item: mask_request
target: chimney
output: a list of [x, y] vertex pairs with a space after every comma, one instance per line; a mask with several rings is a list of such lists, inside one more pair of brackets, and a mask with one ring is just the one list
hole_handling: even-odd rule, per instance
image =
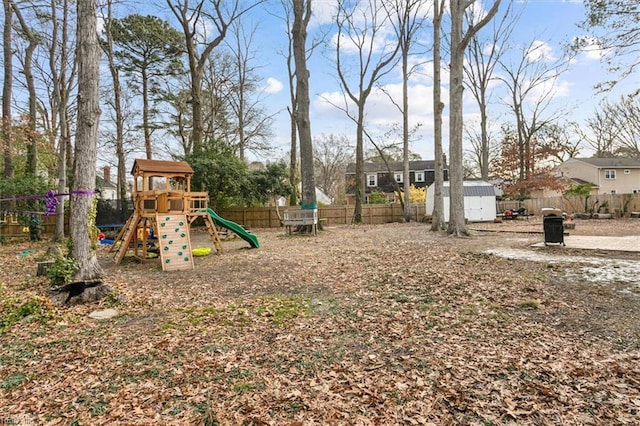
[[106, 183], [111, 183], [110, 168], [109, 166], [104, 166], [103, 169], [103, 178]]

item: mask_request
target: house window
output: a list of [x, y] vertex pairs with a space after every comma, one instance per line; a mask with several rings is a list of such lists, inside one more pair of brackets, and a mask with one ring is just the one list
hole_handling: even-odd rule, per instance
[[394, 172], [394, 178], [396, 182], [401, 183], [403, 182], [403, 173], [396, 172], [395, 174]]
[[624, 172], [625, 175], [629, 175], [630, 173], [630, 169], [625, 169]]
[[617, 194], [616, 193], [616, 190], [612, 190], [609, 192], [613, 195]]
[[415, 181], [418, 182], [423, 182], [425, 181], [425, 177], [424, 172], [415, 172]]
[[604, 171], [605, 177], [605, 179], [616, 179], [616, 170], [606, 170]]
[[367, 186], [370, 187], [376, 187], [377, 185], [377, 174], [367, 174]]

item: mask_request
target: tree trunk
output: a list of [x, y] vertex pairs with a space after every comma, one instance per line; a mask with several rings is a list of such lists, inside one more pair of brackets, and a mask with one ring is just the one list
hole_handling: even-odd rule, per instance
[[307, 68], [306, 55], [307, 26], [311, 15], [311, 0], [293, 0], [294, 21], [292, 29], [293, 43], [293, 50], [295, 62], [296, 90], [296, 107], [295, 115], [300, 144], [301, 162], [302, 197], [302, 208], [317, 208], [315, 177], [313, 162], [313, 151], [309, 113], [310, 100], [309, 95], [309, 72]]
[[464, 47], [462, 43], [462, 29], [464, 10], [464, 0], [450, 0], [451, 12], [451, 53], [450, 76], [450, 99], [449, 103], [450, 113], [449, 164], [450, 198], [448, 233], [457, 236], [464, 236], [469, 235], [465, 222], [463, 182], [464, 178], [462, 137], [463, 131], [463, 112], [462, 108], [463, 88]]
[[7, 178], [13, 177], [14, 173], [13, 165], [12, 144], [12, 130], [11, 103], [12, 93], [13, 75], [12, 32], [12, 20], [13, 14], [11, 4], [11, 0], [3, 0], [4, 12], [3, 44], [4, 48], [4, 74], [3, 89], [2, 112], [2, 127], [4, 166], [4, 177]]
[[[291, 122], [290, 135], [291, 140], [290, 153], [289, 180], [292, 190], [289, 200], [289, 205], [294, 206], [298, 204], [298, 184], [299, 180], [298, 177], [297, 142], [297, 128], [295, 118], [292, 112], [290, 115]], [[296, 108], [294, 104], [293, 108]]]
[[75, 150], [73, 193], [71, 199], [70, 233], [73, 245], [73, 256], [79, 267], [74, 277], [76, 281], [94, 280], [104, 275], [98, 262], [94, 247], [95, 243], [92, 239], [95, 227], [95, 209], [93, 192], [95, 188], [95, 172], [97, 152], [97, 135], [100, 112], [99, 101], [99, 77], [100, 49], [97, 36], [96, 21], [96, 0], [79, 0], [77, 4], [78, 29], [77, 36], [78, 78], [78, 113]]
[[403, 166], [404, 217], [404, 222], [410, 222], [412, 217], [411, 212], [410, 186], [409, 149], [409, 124], [408, 81], [409, 65], [408, 67], [409, 42], [403, 43], [402, 53], [402, 72], [403, 76], [402, 80], [403, 90]]
[[126, 194], [127, 190], [126, 171], [126, 159], [124, 151], [124, 120], [122, 108], [122, 91], [119, 76], [119, 70], [115, 63], [113, 48], [113, 42], [110, 27], [112, 20], [112, 1], [108, 1], [107, 6], [107, 20], [105, 28], [106, 42], [103, 46], [108, 62], [113, 85], [113, 104], [115, 115], [116, 138], [117, 182], [117, 192], [119, 201], [120, 215], [120, 220], [124, 223], [127, 218], [127, 203]]
[[465, 236], [470, 235], [465, 225], [464, 208], [464, 192], [463, 143], [462, 139], [463, 131], [463, 83], [465, 50], [470, 40], [478, 30], [487, 24], [497, 12], [501, 0], [495, 0], [492, 7], [482, 19], [468, 28], [464, 36], [462, 31], [465, 9], [473, 4], [473, 0], [450, 0], [451, 24], [450, 104], [450, 133], [449, 154], [450, 206], [448, 232], [455, 236]]
[[444, 168], [443, 159], [442, 134], [442, 116], [444, 105], [441, 101], [441, 63], [440, 36], [441, 26], [444, 4], [444, 0], [437, 0], [434, 4], [434, 18], [433, 22], [434, 36], [434, 52], [433, 56], [434, 78], [433, 98], [434, 112], [434, 157], [435, 161], [434, 174], [434, 205], [432, 213], [431, 231], [445, 230], [443, 191]]
[[25, 51], [23, 71], [25, 78], [28, 94], [28, 122], [27, 124], [28, 132], [26, 136], [27, 142], [27, 151], [25, 171], [27, 175], [37, 176], [37, 144], [36, 131], [37, 109], [37, 96], [33, 73], [33, 55], [38, 43], [38, 38], [27, 24], [23, 17], [19, 7], [14, 3], [12, 3], [12, 8], [19, 22], [24, 37], [29, 41]]
[[355, 176], [355, 206], [354, 210], [353, 223], [358, 224], [362, 223], [362, 206], [364, 202], [365, 184], [364, 161], [364, 139], [363, 141], [364, 126], [363, 122], [364, 118], [364, 111], [363, 100], [358, 105], [358, 112], [356, 134], [356, 153]]

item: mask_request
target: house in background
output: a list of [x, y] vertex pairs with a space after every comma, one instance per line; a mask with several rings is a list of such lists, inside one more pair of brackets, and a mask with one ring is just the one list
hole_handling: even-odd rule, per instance
[[[368, 203], [370, 194], [375, 193], [384, 193], [389, 202], [396, 203], [396, 198], [393, 181], [397, 182], [401, 189], [404, 185], [403, 178], [403, 162], [389, 162], [391, 174], [384, 163], [364, 163], [365, 181], [365, 203]], [[435, 179], [435, 161], [431, 160], [409, 161], [409, 174], [410, 184], [418, 188], [424, 188], [432, 184]], [[346, 169], [346, 198], [347, 204], [355, 204], [355, 163], [350, 163]], [[444, 166], [444, 181], [448, 180], [448, 171], [446, 163]]]
[[[464, 218], [470, 222], [491, 222], [495, 220], [497, 216], [496, 197], [496, 188], [492, 183], [480, 180], [465, 180], [463, 184], [464, 208]], [[444, 221], [448, 223], [450, 215], [450, 182], [444, 182], [443, 189], [443, 195]], [[434, 185], [430, 185], [427, 189], [426, 194], [426, 215], [432, 215], [434, 204]]]
[[636, 194], [640, 193], [640, 160], [625, 158], [572, 158], [559, 165], [556, 169], [559, 178], [573, 184], [589, 183], [593, 185], [593, 189], [592, 194]]
[[99, 192], [98, 197], [103, 200], [118, 200], [117, 185], [111, 181], [110, 167], [105, 165], [102, 169], [102, 178], [97, 172], [96, 177], [96, 187]]

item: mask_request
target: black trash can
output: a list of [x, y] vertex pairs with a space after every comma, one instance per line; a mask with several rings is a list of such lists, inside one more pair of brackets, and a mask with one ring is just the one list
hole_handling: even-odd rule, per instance
[[564, 227], [563, 223], [564, 219], [562, 216], [558, 216], [550, 215], [543, 218], [544, 237], [545, 241], [544, 240], [545, 246], [550, 243], [555, 243], [565, 245], [564, 240]]

